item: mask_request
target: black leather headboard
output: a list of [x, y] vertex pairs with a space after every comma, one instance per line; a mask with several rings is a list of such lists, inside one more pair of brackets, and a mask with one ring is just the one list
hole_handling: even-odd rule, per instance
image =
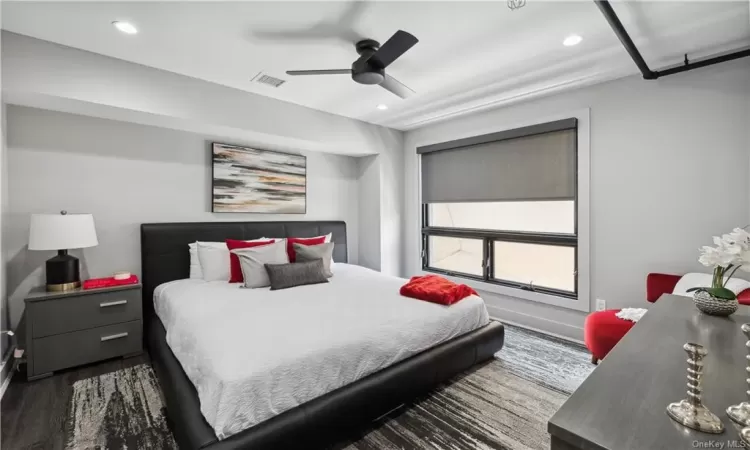
[[342, 221], [291, 221], [287, 222], [210, 222], [176, 223], [154, 223], [141, 225], [141, 245], [143, 300], [143, 312], [145, 320], [150, 320], [153, 314], [153, 291], [158, 285], [170, 281], [188, 278], [190, 262], [188, 244], [198, 241], [222, 241], [229, 239], [249, 240], [264, 237], [312, 237], [332, 233], [332, 240], [335, 244], [333, 257], [335, 262], [347, 262], [347, 245], [346, 224]]

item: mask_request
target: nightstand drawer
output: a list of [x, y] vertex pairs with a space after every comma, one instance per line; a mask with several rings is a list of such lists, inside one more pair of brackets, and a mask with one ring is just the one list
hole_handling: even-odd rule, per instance
[[129, 289], [65, 297], [32, 303], [33, 311], [31, 315], [32, 321], [32, 338], [37, 338], [124, 322], [139, 320], [141, 316], [141, 289]]
[[50, 372], [105, 359], [142, 351], [142, 325], [140, 320], [130, 322], [101, 327], [37, 339], [33, 340], [33, 361], [35, 374]]

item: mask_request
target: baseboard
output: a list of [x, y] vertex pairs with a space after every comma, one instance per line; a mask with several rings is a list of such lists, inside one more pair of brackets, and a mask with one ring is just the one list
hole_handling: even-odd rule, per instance
[[545, 330], [540, 329], [529, 326], [504, 319], [497, 318], [491, 316], [492, 319], [520, 328], [551, 336], [579, 345], [584, 346], [584, 342], [573, 338], [556, 333]]
[[14, 357], [15, 346], [11, 346], [3, 357], [2, 362], [0, 366], [0, 400], [1, 400], [15, 372], [13, 369], [16, 361]]
[[566, 323], [556, 321], [541, 317], [530, 315], [488, 304], [485, 304], [491, 317], [502, 322], [528, 329], [553, 336], [570, 341], [583, 344], [583, 328]]

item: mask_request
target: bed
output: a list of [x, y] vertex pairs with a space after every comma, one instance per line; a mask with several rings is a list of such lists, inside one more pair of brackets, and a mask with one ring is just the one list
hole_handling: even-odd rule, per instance
[[[347, 264], [346, 231], [344, 222], [258, 222], [142, 224], [141, 231], [142, 271], [148, 349], [164, 395], [168, 418], [181, 449], [289, 448], [315, 448], [325, 446], [360, 429], [379, 416], [427, 391], [475, 364], [489, 358], [503, 346], [503, 325], [489, 321], [482, 300], [474, 296], [448, 308], [403, 298], [395, 294], [403, 280]], [[262, 237], [313, 236], [332, 233], [334, 246], [334, 276], [328, 284], [297, 287], [272, 293], [265, 289], [241, 289], [235, 284], [188, 279], [189, 258], [186, 245], [197, 240], [251, 239]]]

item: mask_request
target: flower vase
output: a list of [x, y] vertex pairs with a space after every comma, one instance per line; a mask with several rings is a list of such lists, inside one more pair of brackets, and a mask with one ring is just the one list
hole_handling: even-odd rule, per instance
[[728, 300], [716, 297], [703, 290], [693, 292], [693, 299], [697, 309], [706, 314], [717, 316], [728, 316], [737, 311], [739, 303], [737, 299]]

